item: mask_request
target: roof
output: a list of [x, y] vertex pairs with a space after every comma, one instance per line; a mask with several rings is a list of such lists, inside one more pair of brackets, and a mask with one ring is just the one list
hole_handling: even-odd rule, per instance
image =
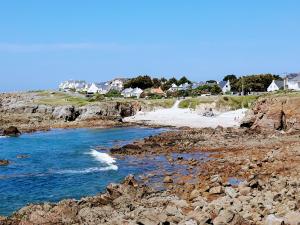
[[226, 85], [228, 81], [220, 81], [219, 83], [219, 87], [222, 88]]
[[293, 81], [300, 81], [300, 73], [293, 73], [289, 74], [286, 76], [288, 79], [288, 80]]
[[99, 83], [92, 83], [98, 88], [104, 90], [109, 90], [110, 88], [110, 86], [105, 84], [107, 83], [106, 82], [103, 82]]
[[284, 81], [280, 80], [274, 80], [274, 82], [278, 88], [280, 88], [284, 87]]

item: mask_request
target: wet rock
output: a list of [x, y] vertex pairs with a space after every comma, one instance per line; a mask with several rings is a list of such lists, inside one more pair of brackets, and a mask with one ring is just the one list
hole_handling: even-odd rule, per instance
[[6, 166], [10, 164], [9, 160], [0, 160], [0, 166]]
[[14, 126], [11, 126], [3, 130], [3, 135], [6, 136], [18, 136], [22, 133], [18, 130], [18, 128]]
[[19, 154], [21, 155], [17, 155], [16, 158], [21, 159], [29, 158], [31, 156], [24, 154]]

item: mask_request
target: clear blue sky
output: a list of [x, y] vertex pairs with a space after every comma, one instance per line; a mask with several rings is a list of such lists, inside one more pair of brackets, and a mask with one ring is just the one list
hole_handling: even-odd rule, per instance
[[0, 4], [0, 91], [6, 91], [55, 88], [60, 81], [68, 79], [84, 79], [88, 81], [103, 81], [118, 76], [128, 77], [141, 74], [145, 74], [170, 77], [175, 76], [187, 75], [190, 79], [197, 81], [211, 79], [222, 79], [225, 74], [232, 74], [242, 75], [256, 73], [273, 73], [296, 72], [300, 71], [299, 55], [300, 49], [300, 1], [296, 0], [191, 0], [187, 1], [177, 0], [111, 0], [107, 1], [95, 0], [53, 0], [49, 1], [31, 0], [3, 0]]

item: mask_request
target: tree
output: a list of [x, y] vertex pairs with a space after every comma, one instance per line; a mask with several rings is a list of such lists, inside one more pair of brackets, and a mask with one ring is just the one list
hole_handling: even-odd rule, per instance
[[210, 87], [212, 88], [210, 90], [211, 94], [216, 95], [221, 93], [222, 91], [222, 90], [218, 85], [214, 85]]
[[223, 79], [223, 81], [228, 81], [228, 79], [231, 83], [232, 82], [237, 80], [237, 77], [236, 76], [232, 74], [233, 75], [226, 75]]
[[161, 86], [161, 80], [160, 80], [157, 78], [153, 78], [152, 83], [153, 81], [153, 87], [157, 88]]
[[145, 89], [153, 87], [153, 82], [150, 76], [144, 75], [146, 76], [139, 76], [135, 78], [133, 78], [128, 81], [124, 84], [124, 88], [134, 88], [139, 87], [137, 88]]
[[180, 78], [177, 83], [179, 84], [177, 85], [185, 84], [186, 83], [191, 84], [191, 81], [189, 80], [184, 76]]
[[206, 83], [211, 84], [216, 84], [218, 82], [214, 80], [209, 80], [207, 81], [206, 82]]
[[113, 90], [110, 90], [107, 94], [106, 92], [105, 97], [121, 97], [121, 95], [120, 91], [112, 89]]

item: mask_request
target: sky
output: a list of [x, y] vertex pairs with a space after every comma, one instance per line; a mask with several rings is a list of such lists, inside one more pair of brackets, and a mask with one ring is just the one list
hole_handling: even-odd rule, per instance
[[187, 1], [177, 0], [87, 0], [53, 0], [49, 1], [31, 0], [2, 0], [0, 4], [0, 91], [9, 91], [55, 89], [62, 80], [77, 79], [89, 81], [105, 81], [117, 77], [131, 77], [139, 75], [150, 75], [158, 77], [179, 77], [184, 75], [194, 81], [204, 81], [210, 79], [220, 80], [227, 74], [243, 75], [261, 73], [273, 73], [300, 72], [299, 54], [300, 50], [300, 1], [296, 0], [191, 0]]

